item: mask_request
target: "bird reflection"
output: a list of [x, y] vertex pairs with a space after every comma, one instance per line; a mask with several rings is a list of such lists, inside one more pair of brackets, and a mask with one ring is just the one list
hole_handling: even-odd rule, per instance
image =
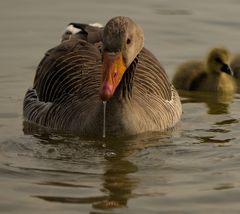
[[119, 160], [115, 159], [115, 160], [109, 162], [106, 167], [106, 171], [103, 176], [103, 187], [102, 192], [108, 192], [109, 195], [107, 199], [93, 204], [93, 207], [96, 208], [100, 209], [115, 208], [126, 207], [127, 205], [128, 200], [133, 197], [133, 193], [132, 192], [136, 187], [138, 184], [138, 179], [135, 179], [129, 176], [130, 173], [133, 173], [137, 171], [137, 167], [132, 163], [126, 160]]
[[[42, 200], [54, 203], [83, 204], [90, 204], [95, 209], [103, 210], [108, 209], [126, 207], [129, 199], [134, 197], [134, 189], [138, 186], [139, 180], [131, 175], [138, 171], [137, 166], [125, 158], [125, 157], [129, 155], [129, 150], [126, 142], [115, 142], [122, 140], [116, 139], [109, 140], [103, 139], [89, 141], [78, 138], [80, 137], [72, 136], [68, 133], [58, 133], [24, 122], [23, 125], [23, 131], [25, 135], [31, 135], [38, 139], [40, 144], [43, 144], [44, 148], [49, 147], [54, 148], [55, 156], [50, 157], [42, 151], [38, 151], [38, 154], [42, 152], [41, 157], [52, 162], [54, 158], [57, 162], [57, 165], [63, 165], [60, 169], [56, 168], [52, 168], [49, 170], [45, 170], [44, 173], [50, 174], [54, 173], [57, 175], [54, 179], [50, 177], [46, 176], [45, 181], [36, 183], [39, 185], [46, 185], [52, 187], [59, 188], [57, 192], [50, 196], [49, 193], [31, 196]], [[89, 171], [97, 165], [104, 163], [103, 167], [104, 172], [100, 174], [97, 173], [95, 176], [102, 181], [102, 185], [99, 187], [100, 195], [92, 196], [83, 196], [81, 193], [82, 188], [90, 188], [90, 190], [95, 187], [96, 183], [91, 180], [92, 173], [87, 171], [83, 171], [86, 167], [84, 161], [90, 162], [94, 167], [89, 167]], [[74, 193], [79, 187], [79, 196], [72, 197], [64, 193], [69, 191], [68, 188], [73, 188]], [[74, 175], [74, 179], [70, 181], [68, 180], [65, 181], [60, 178], [73, 175]], [[75, 169], [77, 162], [78, 168], [74, 170], [70, 167], [65, 168], [66, 164], [70, 164], [74, 163]], [[89, 183], [82, 179], [83, 174], [85, 176], [89, 176]], [[93, 160], [93, 158], [97, 157], [98, 162]], [[43, 169], [33, 169], [40, 172]], [[91, 181], [94, 184], [91, 186]]]
[[233, 93], [227, 94], [223, 94], [212, 92], [185, 91], [179, 91], [179, 93], [182, 98], [182, 103], [205, 103], [208, 109], [208, 114], [224, 114], [228, 113], [230, 103], [233, 101], [234, 95]]

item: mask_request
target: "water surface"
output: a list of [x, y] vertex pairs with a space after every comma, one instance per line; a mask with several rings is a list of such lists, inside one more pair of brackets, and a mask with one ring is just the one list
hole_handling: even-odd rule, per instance
[[126, 15], [135, 19], [145, 30], [145, 46], [153, 52], [163, 65], [171, 79], [177, 65], [186, 60], [203, 57], [209, 48], [216, 45], [224, 45], [234, 53], [239, 52], [240, 2], [236, 0], [210, 0], [194, 1], [190, 0], [172, 1], [167, 0], [91, 1], [56, 1], [9, 0], [0, 2], [0, 20], [1, 24], [0, 45], [0, 186], [0, 213], [81, 213], [151, 213], [239, 213], [240, 183], [240, 145], [239, 120], [240, 98], [238, 94], [231, 98], [218, 97], [214, 94], [190, 93], [182, 93], [183, 117], [175, 130], [163, 133], [150, 133], [118, 139], [85, 139], [66, 133], [59, 133], [37, 127], [30, 127], [22, 121], [22, 101], [25, 92], [32, 84], [36, 68], [45, 51], [59, 43], [62, 32], [69, 22], [100, 22], [104, 24], [110, 18], [116, 15]]

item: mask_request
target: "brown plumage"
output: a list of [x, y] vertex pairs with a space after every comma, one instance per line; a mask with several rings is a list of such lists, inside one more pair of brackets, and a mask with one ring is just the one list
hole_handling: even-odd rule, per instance
[[[164, 70], [156, 58], [147, 49], [143, 47], [143, 33], [140, 27], [129, 18], [125, 17], [115, 17], [108, 22], [104, 29], [96, 27], [95, 29], [91, 28], [91, 32], [86, 29], [87, 25], [80, 26], [81, 31], [70, 36], [66, 35], [63, 36], [63, 42], [58, 46], [48, 51], [40, 63], [38, 67], [34, 81], [33, 88], [28, 90], [24, 99], [24, 116], [26, 120], [44, 126], [62, 130], [69, 130], [82, 135], [101, 135], [103, 123], [103, 107], [102, 100], [107, 101], [106, 120], [106, 129], [107, 135], [117, 135], [136, 134], [148, 131], [161, 131], [172, 127], [178, 122], [182, 112], [180, 100], [176, 90], [170, 82]], [[89, 41], [92, 31], [94, 35], [98, 35], [98, 39]]]
[[231, 69], [229, 65], [230, 61], [230, 55], [228, 51], [224, 48], [213, 48], [209, 53], [205, 62], [203, 61], [192, 61], [181, 64], [178, 68], [172, 82], [177, 89], [189, 90], [206, 91], [210, 91], [222, 93], [234, 93], [236, 90], [236, 85], [235, 81], [232, 76], [233, 74]]

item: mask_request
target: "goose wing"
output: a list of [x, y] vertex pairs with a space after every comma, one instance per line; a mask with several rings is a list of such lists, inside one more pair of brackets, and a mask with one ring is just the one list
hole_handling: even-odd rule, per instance
[[[42, 125], [59, 129], [64, 129], [70, 126], [66, 121], [71, 122], [70, 118], [76, 116], [76, 112], [81, 112], [84, 114], [89, 111], [90, 107], [89, 104], [92, 105], [99, 100], [99, 90], [101, 82], [101, 72], [102, 68], [101, 61], [101, 56], [99, 50], [93, 45], [83, 40], [75, 39], [71, 39], [48, 51], [40, 63], [37, 69], [34, 81], [33, 88], [28, 90], [25, 96], [24, 103], [24, 115], [25, 119]], [[85, 101], [89, 99], [89, 103]]]
[[82, 40], [73, 39], [65, 42], [54, 48], [48, 51], [45, 56], [40, 63], [38, 67], [34, 81], [34, 86], [32, 87], [36, 90], [40, 101], [49, 102], [53, 102], [60, 98], [64, 94], [75, 94], [79, 97], [83, 96], [93, 96], [99, 90], [101, 77], [101, 58], [100, 53], [98, 49], [92, 45]]
[[145, 97], [149, 95], [152, 96], [156, 96], [164, 100], [168, 101], [172, 99], [172, 85], [168, 79], [167, 75], [164, 69], [159, 62], [151, 52], [145, 48], [143, 48], [139, 55], [139, 59], [135, 74], [136, 76], [135, 78], [136, 84], [133, 85], [136, 86], [138, 92], [139, 92], [140, 96]]

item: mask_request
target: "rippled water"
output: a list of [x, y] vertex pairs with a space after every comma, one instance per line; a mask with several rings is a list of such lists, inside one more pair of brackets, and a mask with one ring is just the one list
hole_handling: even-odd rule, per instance
[[213, 94], [191, 93], [181, 93], [184, 114], [180, 123], [174, 131], [163, 133], [151, 133], [118, 139], [85, 139], [66, 133], [58, 133], [37, 127], [30, 127], [22, 122], [22, 102], [25, 91], [32, 83], [36, 67], [46, 50], [58, 44], [62, 31], [69, 22], [76, 21], [88, 23], [98, 21], [104, 23], [110, 18], [116, 15], [129, 15], [144, 27], [146, 45], [160, 60], [171, 79], [177, 65], [185, 60], [203, 57], [209, 48], [215, 45], [224, 45], [234, 53], [239, 52], [240, 4], [239, 0], [209, 0], [195, 1], [189, 0], [171, 1], [167, 0], [91, 1], [53, 1], [8, 0], [0, 2], [0, 20], [1, 24], [0, 43], [0, 186], [0, 213], [93, 213], [209, 213], [240, 213], [240, 145], [239, 120], [240, 98], [238, 94], [233, 97], [217, 97]]

